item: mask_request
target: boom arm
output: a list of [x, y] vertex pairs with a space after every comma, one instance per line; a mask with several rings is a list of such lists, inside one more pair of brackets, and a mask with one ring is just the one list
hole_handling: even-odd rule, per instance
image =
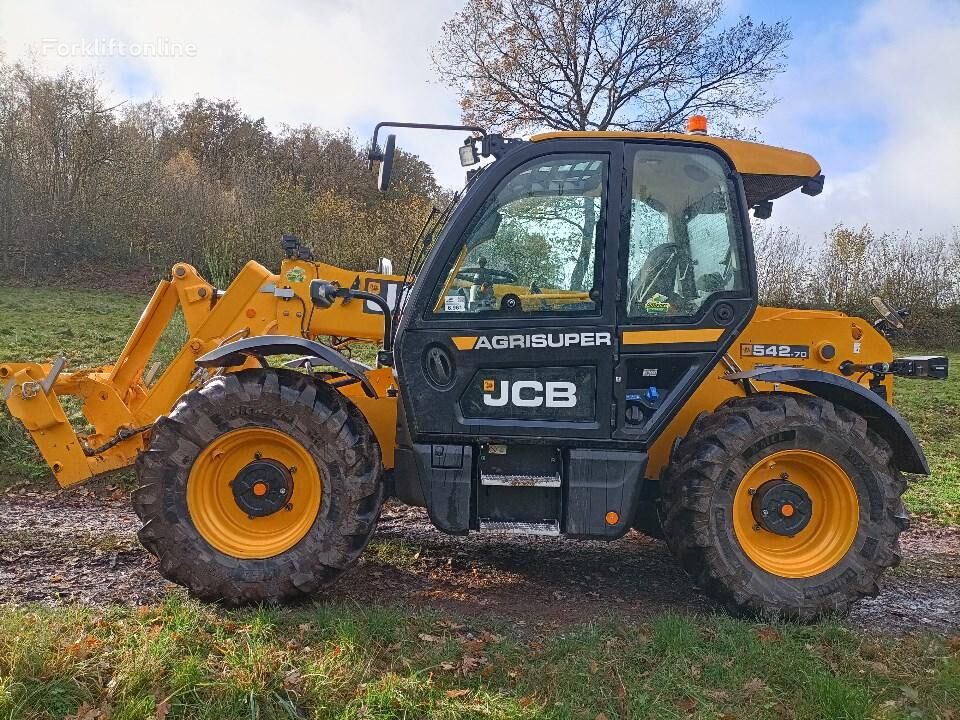
[[[174, 266], [170, 280], [161, 281], [116, 361], [111, 365], [61, 373], [64, 363], [0, 363], [0, 381], [10, 413], [25, 425], [60, 485], [67, 487], [84, 481], [96, 475], [131, 465], [145, 445], [145, 436], [156, 419], [168, 413], [180, 396], [200, 382], [197, 359], [238, 339], [278, 334], [313, 341], [321, 335], [345, 339], [340, 342], [383, 342], [383, 303], [392, 306], [403, 277], [367, 272], [359, 273], [300, 258], [285, 259], [277, 275], [255, 262], [249, 262], [222, 294], [184, 262]], [[187, 340], [155, 381], [148, 367], [159, 341], [179, 306], [187, 329]], [[382, 297], [382, 303], [338, 296], [336, 306], [317, 312], [310, 295], [311, 282], [318, 280]], [[83, 415], [94, 430], [86, 435], [76, 432], [59, 399], [63, 395], [80, 398]], [[376, 389], [375, 396], [394, 403], [384, 390], [392, 381], [392, 373], [369, 369], [362, 387]], [[231, 371], [258, 365], [252, 357]], [[356, 404], [374, 401], [365, 395]], [[390, 424], [376, 422], [375, 428]]]

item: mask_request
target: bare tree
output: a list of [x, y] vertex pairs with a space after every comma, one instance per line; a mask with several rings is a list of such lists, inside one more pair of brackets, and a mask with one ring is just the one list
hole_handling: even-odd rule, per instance
[[747, 16], [724, 28], [723, 23], [724, 0], [467, 0], [464, 8], [443, 26], [443, 36], [433, 55], [440, 78], [459, 91], [464, 120], [514, 133], [545, 128], [572, 130], [640, 129], [677, 130], [691, 114], [702, 112], [729, 131], [738, 119], [762, 114], [776, 101], [765, 92], [765, 83], [784, 69], [784, 50], [791, 37], [786, 22], [755, 23]]

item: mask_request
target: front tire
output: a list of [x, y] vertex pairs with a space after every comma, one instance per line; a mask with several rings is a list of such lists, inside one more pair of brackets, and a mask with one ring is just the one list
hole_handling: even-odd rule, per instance
[[169, 415], [156, 421], [148, 448], [136, 462], [140, 485], [133, 497], [134, 508], [144, 524], [138, 535], [143, 545], [159, 559], [160, 573], [201, 599], [234, 605], [288, 600], [309, 596], [332, 583], [341, 572], [356, 561], [374, 531], [383, 498], [380, 449], [362, 414], [328, 385], [296, 372], [277, 370], [248, 370], [215, 378], [180, 399]]
[[907, 484], [893, 464], [889, 445], [867, 427], [865, 419], [818, 397], [783, 393], [766, 393], [727, 401], [715, 413], [699, 418], [676, 451], [663, 479], [663, 511], [666, 540], [684, 568], [703, 589], [734, 611], [751, 614], [766, 613], [808, 620], [833, 612], [845, 612], [854, 601], [878, 591], [877, 581], [884, 571], [900, 562], [899, 534], [909, 523], [901, 496]]

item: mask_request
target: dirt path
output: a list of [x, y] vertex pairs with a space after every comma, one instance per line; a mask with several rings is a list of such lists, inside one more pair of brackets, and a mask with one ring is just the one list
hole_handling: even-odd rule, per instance
[[[719, 610], [716, 605], [701, 595], [674, 563], [664, 544], [635, 533], [613, 543], [481, 536], [449, 537], [432, 528], [422, 510], [390, 505], [385, 508], [375, 540], [359, 565], [342, 578], [329, 597], [367, 604], [371, 599], [509, 618], [519, 623], [575, 623], [613, 610], [621, 616], [642, 618], [668, 608], [699, 613]], [[134, 535], [139, 525], [126, 497], [98, 498], [87, 491], [51, 493], [20, 493], [0, 497], [0, 601], [53, 603], [72, 600], [88, 603], [152, 603], [181, 590], [165, 582], [155, 571], [153, 558], [140, 547]], [[925, 630], [960, 632], [960, 529], [920, 525], [903, 535], [904, 563], [885, 577], [880, 597], [859, 603], [847, 622], [856, 627], [898, 632]]]

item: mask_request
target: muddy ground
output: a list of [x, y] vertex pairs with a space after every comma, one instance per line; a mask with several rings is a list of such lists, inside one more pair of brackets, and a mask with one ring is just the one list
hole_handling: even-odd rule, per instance
[[[432, 528], [422, 510], [392, 504], [385, 507], [376, 538], [361, 562], [344, 576], [328, 597], [335, 601], [402, 603], [464, 614], [503, 617], [515, 622], [557, 625], [578, 622], [613, 610], [620, 616], [641, 619], [668, 608], [704, 614], [718, 610], [675, 565], [664, 543], [633, 533], [614, 543], [482, 536], [450, 537]], [[13, 492], [0, 497], [0, 602], [153, 603], [181, 590], [163, 580], [155, 571], [155, 560], [138, 545], [135, 534], [139, 524], [124, 492], [102, 494], [84, 489], [72, 492]], [[859, 602], [846, 622], [855, 627], [887, 632], [960, 631], [960, 530], [918, 523], [901, 537], [905, 562], [885, 576], [880, 597]]]

